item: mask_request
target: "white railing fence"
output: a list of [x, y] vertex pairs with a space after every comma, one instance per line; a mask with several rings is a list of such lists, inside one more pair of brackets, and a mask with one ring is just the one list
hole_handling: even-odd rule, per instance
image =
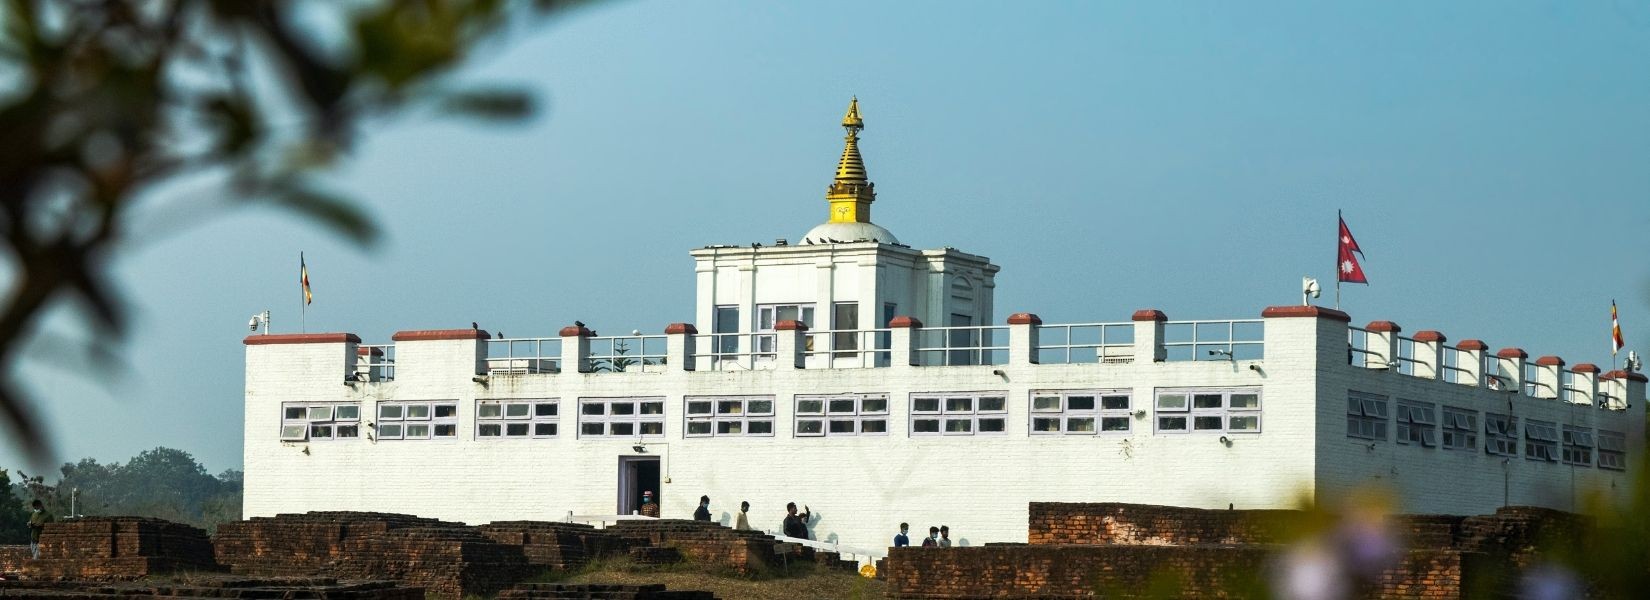
[[1264, 322], [1259, 319], [1219, 320], [1173, 321], [1165, 322], [1164, 345], [1167, 361], [1195, 361], [1256, 360], [1264, 357]]
[[1094, 323], [1045, 325], [1037, 326], [1038, 343], [1034, 350], [1034, 354], [1039, 364], [1105, 363], [1128, 363], [1133, 361], [1134, 324], [1129, 322], [1119, 323]]
[[914, 362], [923, 366], [994, 365], [1007, 364], [1009, 338], [1007, 326], [958, 326], [954, 327], [927, 327], [913, 330], [916, 341], [913, 353]]
[[546, 338], [535, 338], [492, 339], [485, 340], [487, 369], [490, 374], [513, 374], [554, 373], [559, 372], [562, 346], [562, 339], [558, 337]]
[[666, 345], [668, 337], [664, 335], [632, 335], [628, 336], [605, 336], [588, 338], [589, 352], [587, 363], [591, 372], [611, 372], [660, 371], [666, 362]]

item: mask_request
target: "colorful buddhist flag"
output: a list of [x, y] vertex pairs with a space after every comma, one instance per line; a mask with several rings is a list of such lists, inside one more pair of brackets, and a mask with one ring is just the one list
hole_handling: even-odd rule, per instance
[[1611, 310], [1612, 326], [1612, 356], [1616, 355], [1624, 346], [1624, 341], [1619, 322], [1617, 309], [1615, 301], [1612, 300]]
[[306, 306], [312, 303], [312, 292], [306, 265], [302, 251], [300, 257], [301, 285], [304, 298], [304, 302]]
[[1348, 227], [1343, 218], [1338, 216], [1339, 224], [1337, 270], [1338, 282], [1346, 282], [1367, 284], [1367, 280], [1358, 259], [1362, 256], [1361, 249], [1350, 232]]

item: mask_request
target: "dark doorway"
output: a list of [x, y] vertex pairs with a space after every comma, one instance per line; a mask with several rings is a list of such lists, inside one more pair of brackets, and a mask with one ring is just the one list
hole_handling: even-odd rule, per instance
[[648, 491], [653, 492], [654, 501], [662, 505], [660, 483], [660, 457], [640, 456], [619, 456], [618, 514], [630, 515], [640, 509], [643, 492]]

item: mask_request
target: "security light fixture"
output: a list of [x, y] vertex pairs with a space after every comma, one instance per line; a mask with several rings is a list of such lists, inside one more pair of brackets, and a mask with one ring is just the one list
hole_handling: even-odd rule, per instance
[[1228, 446], [1232, 444], [1231, 439], [1224, 435], [1219, 437], [1218, 441], [1222, 444]]
[[1315, 278], [1307, 277], [1302, 277], [1303, 306], [1311, 306], [1311, 299], [1317, 298], [1321, 296], [1321, 288], [1318, 282]]
[[250, 319], [248, 323], [249, 330], [254, 333], [258, 332], [260, 325], [263, 329], [263, 333], [267, 335], [269, 333], [271, 312], [266, 309], [260, 313], [254, 314]]
[[644, 445], [634, 445], [632, 448], [634, 452], [641, 453], [645, 453], [646, 449]]
[[1208, 351], [1208, 355], [1214, 357], [1224, 357], [1225, 360], [1232, 360], [1233, 356], [1232, 351], [1227, 349], [1212, 349]]

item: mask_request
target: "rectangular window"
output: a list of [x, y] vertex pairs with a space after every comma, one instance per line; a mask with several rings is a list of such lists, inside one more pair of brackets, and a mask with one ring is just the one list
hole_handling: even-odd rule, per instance
[[1513, 456], [1518, 455], [1517, 417], [1492, 413], [1485, 413], [1484, 417], [1485, 429], [1485, 450], [1488, 455]]
[[1593, 462], [1594, 437], [1591, 429], [1565, 425], [1563, 429], [1563, 463], [1582, 466], [1591, 466]]
[[1129, 433], [1131, 426], [1131, 396], [1129, 390], [1033, 390], [1030, 411], [1030, 430], [1033, 435], [1063, 434], [1082, 435], [1093, 435], [1097, 433]]
[[557, 399], [484, 399], [477, 401], [476, 438], [480, 439], [527, 438], [547, 439], [559, 437], [559, 403]]
[[1603, 430], [1597, 430], [1597, 447], [1598, 467], [1602, 469], [1619, 470], [1626, 470], [1626, 448], [1625, 437], [1623, 433], [1614, 432]]
[[831, 329], [840, 332], [833, 335], [832, 346], [834, 350], [851, 351], [836, 355], [839, 357], [852, 357], [856, 355], [853, 351], [858, 349], [858, 335], [854, 332], [859, 329], [858, 311], [857, 302], [833, 303], [833, 309]]
[[1396, 442], [1405, 445], [1417, 445], [1430, 448], [1437, 446], [1438, 435], [1435, 404], [1398, 400], [1396, 417]]
[[664, 397], [624, 397], [620, 398], [580, 398], [579, 437], [584, 438], [664, 437]]
[[453, 439], [457, 437], [457, 418], [456, 401], [419, 401], [415, 402], [382, 402], [378, 404], [378, 419], [375, 425], [377, 440], [408, 440]]
[[280, 441], [292, 442], [345, 440], [358, 438], [360, 425], [360, 405], [352, 403], [283, 403]]
[[1259, 433], [1261, 429], [1261, 408], [1259, 388], [1218, 389], [1206, 388], [1157, 389], [1155, 400], [1156, 433]]
[[1443, 431], [1443, 448], [1450, 450], [1476, 450], [1477, 444], [1477, 412], [1446, 406], [1443, 409], [1442, 427]]
[[996, 435], [1006, 433], [1006, 396], [1004, 392], [917, 394], [911, 395], [911, 435]]
[[1347, 437], [1383, 441], [1387, 440], [1387, 420], [1389, 416], [1389, 400], [1387, 396], [1355, 391], [1348, 391]]
[[731, 354], [739, 352], [739, 329], [740, 325], [739, 308], [731, 305], [715, 306], [713, 318], [713, 331], [715, 335], [713, 345], [717, 353]]
[[816, 328], [813, 304], [772, 304], [758, 306], [754, 331], [760, 334], [756, 339], [758, 352], [773, 353], [777, 348], [776, 324], [780, 321], [790, 320], [799, 321], [811, 328]]
[[1558, 462], [1560, 454], [1559, 449], [1560, 435], [1556, 423], [1532, 420], [1526, 422], [1525, 431], [1526, 440], [1525, 449], [1525, 455], [1528, 460], [1537, 461]]
[[795, 437], [869, 435], [887, 435], [888, 401], [886, 394], [841, 394], [837, 395], [796, 395]]
[[774, 419], [774, 396], [689, 396], [684, 399], [685, 433], [686, 437], [772, 436]]

